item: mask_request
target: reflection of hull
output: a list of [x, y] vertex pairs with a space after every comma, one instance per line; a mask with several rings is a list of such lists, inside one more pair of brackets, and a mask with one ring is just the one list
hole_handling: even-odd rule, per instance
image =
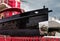
[[[14, 35], [17, 36], [20, 35], [20, 36], [36, 36], [36, 35], [39, 36], [39, 29], [38, 29], [38, 23], [42, 21], [47, 21], [48, 20], [48, 8], [45, 8], [45, 9], [33, 10], [33, 11], [26, 12], [19, 15], [14, 15], [15, 16], [9, 17], [9, 18], [5, 18], [0, 20], [0, 23], [2, 26], [1, 29], [3, 29], [2, 32], [0, 32], [1, 34], [4, 34], [4, 35]], [[5, 12], [5, 11], [8, 11], [9, 9], [8, 10], [2, 11], [1, 12]], [[13, 27], [16, 26], [16, 28]], [[36, 13], [37, 11], [38, 13]], [[9, 29], [11, 29], [10, 31]], [[17, 30], [18, 28], [19, 30]], [[11, 10], [10, 10], [11, 11]], [[7, 24], [7, 25], [6, 24]], [[5, 27], [6, 26], [6, 27]], [[36, 29], [37, 28], [37, 29]], [[13, 30], [14, 29], [14, 30]], [[25, 33], [25, 34], [24, 34]]]
[[38, 29], [21, 29], [17, 30], [3, 30], [1, 31], [0, 29], [0, 34], [6, 35], [17, 36], [40, 36], [39, 31]]

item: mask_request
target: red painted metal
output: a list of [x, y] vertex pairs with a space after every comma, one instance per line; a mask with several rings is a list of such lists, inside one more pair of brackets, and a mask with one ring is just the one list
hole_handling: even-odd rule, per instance
[[18, 14], [24, 13], [22, 11], [22, 9], [16, 8], [7, 8], [1, 11], [0, 12], [0, 13], [4, 13], [4, 16], [7, 17], [11, 17], [12, 16], [12, 12], [16, 13], [15, 16], [18, 12]]
[[9, 11], [16, 11], [22, 13], [21, 9], [15, 8], [7, 8], [1, 11], [0, 12], [1, 13]]
[[[3, 0], [4, 5], [7, 5], [7, 8], [16, 8], [21, 9], [21, 1], [19, 0], [20, 1], [16, 0]], [[15, 11], [13, 12], [4, 12], [4, 16], [7, 17], [11, 17], [13, 15], [19, 14], [21, 13]], [[2, 4], [2, 0], [0, 0], [1, 2]], [[6, 15], [6, 13], [7, 13], [7, 14]]]

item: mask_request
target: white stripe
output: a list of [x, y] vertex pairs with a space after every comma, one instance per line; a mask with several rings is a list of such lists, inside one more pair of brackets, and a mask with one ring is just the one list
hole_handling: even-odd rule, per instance
[[16, 4], [15, 8], [16, 7], [17, 9], [17, 1], [15, 0]]

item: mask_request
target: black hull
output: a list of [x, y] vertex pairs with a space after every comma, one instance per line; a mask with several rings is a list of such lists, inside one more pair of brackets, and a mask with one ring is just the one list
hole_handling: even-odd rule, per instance
[[[13, 17], [4, 18], [0, 20], [0, 34], [4, 35], [17, 36], [40, 36], [39, 27], [38, 28], [38, 23], [44, 21], [48, 21], [48, 12], [51, 12], [47, 9], [49, 8], [42, 8], [44, 9], [40, 9], [27, 12], [17, 15], [11, 16]], [[1, 11], [3, 12], [7, 11], [5, 10], [6, 11]], [[8, 8], [7, 12], [9, 10]], [[10, 10], [11, 12], [11, 9]], [[19, 10], [18, 9], [18, 11], [19, 11]]]

